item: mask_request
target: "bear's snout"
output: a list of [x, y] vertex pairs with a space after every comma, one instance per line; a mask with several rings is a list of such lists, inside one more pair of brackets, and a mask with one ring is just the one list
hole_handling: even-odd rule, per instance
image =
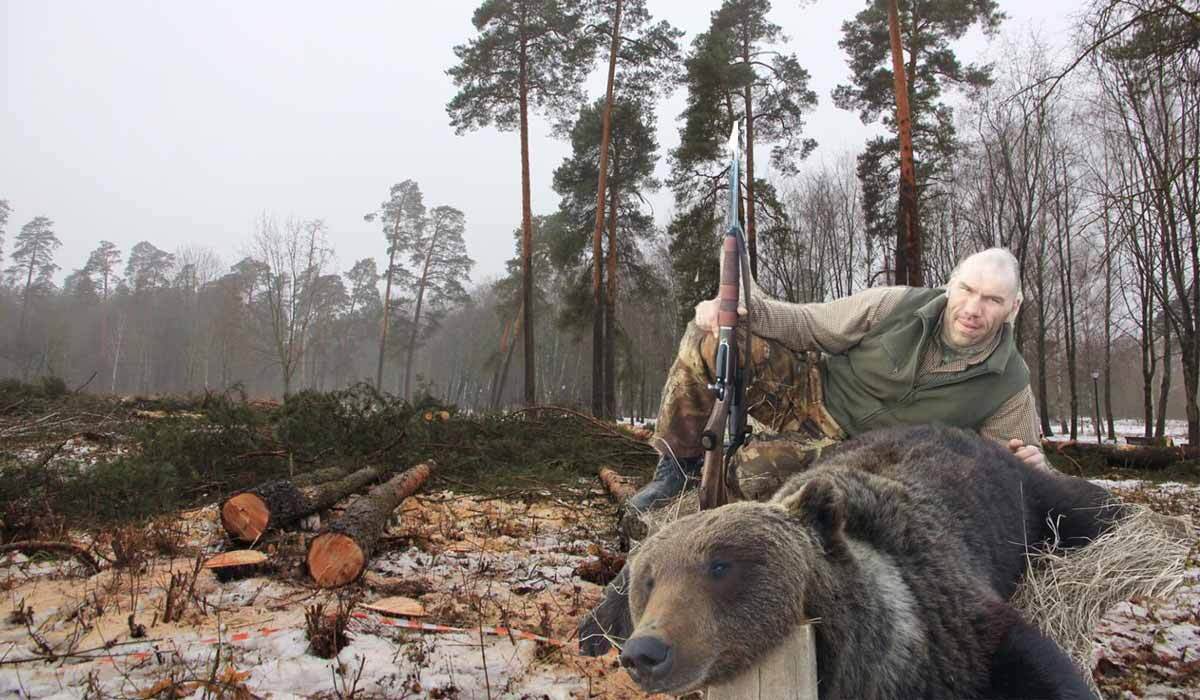
[[670, 672], [673, 660], [672, 648], [658, 636], [646, 635], [635, 636], [627, 641], [620, 655], [620, 662], [630, 673], [639, 684], [661, 680]]

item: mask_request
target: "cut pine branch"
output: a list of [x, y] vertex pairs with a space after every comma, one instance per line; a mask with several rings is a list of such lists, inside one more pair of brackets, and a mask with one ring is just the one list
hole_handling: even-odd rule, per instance
[[[302, 475], [293, 479], [268, 482], [248, 491], [234, 495], [223, 504], [221, 510], [221, 521], [226, 531], [235, 540], [254, 543], [267, 529], [285, 526], [308, 515], [331, 506], [343, 498], [378, 480], [385, 472], [384, 467], [366, 467], [347, 475], [341, 470], [319, 470], [310, 476]], [[332, 479], [320, 483], [317, 478]]]
[[403, 472], [387, 482], [376, 487], [363, 497], [353, 502], [337, 520], [329, 524], [309, 545], [307, 559], [308, 570], [317, 585], [323, 588], [339, 587], [355, 580], [361, 575], [392, 513], [404, 499], [416, 492], [429, 476], [432, 469], [432, 463], [423, 463]]

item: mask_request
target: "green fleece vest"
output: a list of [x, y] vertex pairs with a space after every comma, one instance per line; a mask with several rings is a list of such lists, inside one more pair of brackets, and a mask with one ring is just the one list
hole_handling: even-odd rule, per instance
[[905, 424], [941, 423], [975, 430], [1007, 400], [1029, 385], [1029, 371], [1013, 342], [1011, 324], [1004, 324], [999, 344], [987, 359], [960, 372], [929, 374], [919, 385], [916, 381], [920, 360], [928, 344], [937, 340], [933, 337], [947, 302], [945, 289], [913, 289], [903, 298], [892, 312], [867, 333], [861, 341], [845, 353], [826, 357], [823, 372], [827, 410], [851, 436], [876, 428]]

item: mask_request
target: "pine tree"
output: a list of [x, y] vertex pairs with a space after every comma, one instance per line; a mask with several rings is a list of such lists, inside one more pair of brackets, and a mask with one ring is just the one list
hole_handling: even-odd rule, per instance
[[7, 271], [14, 281], [24, 277], [19, 334], [22, 338], [27, 328], [28, 311], [31, 297], [38, 292], [46, 293], [53, 288], [52, 276], [60, 267], [53, 262], [54, 253], [61, 245], [53, 231], [53, 223], [48, 217], [38, 216], [25, 224], [15, 239], [15, 246], [11, 256], [13, 264]]
[[406, 180], [391, 186], [388, 200], [381, 204], [379, 212], [367, 214], [364, 219], [369, 222], [380, 218], [387, 243], [388, 265], [385, 274], [385, 286], [376, 374], [376, 388], [381, 391], [384, 360], [387, 353], [387, 341], [392, 310], [392, 291], [399, 270], [396, 259], [405, 249], [405, 242], [419, 235], [419, 230], [425, 223], [425, 207], [419, 186], [414, 180]]
[[[950, 45], [975, 25], [989, 35], [994, 34], [1005, 17], [995, 0], [868, 0], [866, 8], [844, 24], [839, 46], [849, 55], [853, 83], [836, 87], [833, 94], [834, 103], [842, 109], [856, 110], [866, 125], [881, 120], [894, 136], [872, 138], [859, 158], [858, 172], [863, 185], [864, 209], [869, 234], [885, 240], [898, 232], [898, 178], [900, 147], [897, 135], [896, 101], [888, 11], [889, 2], [897, 1], [901, 40], [909, 56], [905, 71], [911, 115], [916, 184], [915, 202], [932, 199], [922, 195], [929, 183], [944, 171], [955, 149], [956, 139], [951, 108], [939, 102], [947, 86], [966, 91], [991, 85], [991, 65], [961, 64]], [[918, 209], [917, 230], [925, 229], [922, 222], [935, 216], [921, 205]]]
[[[610, 47], [606, 95], [603, 102], [599, 149], [598, 183], [595, 192], [592, 269], [593, 300], [592, 305], [592, 413], [612, 417], [615, 401], [615, 380], [612, 369], [615, 353], [613, 333], [606, 332], [606, 325], [611, 329], [615, 323], [617, 247], [611, 240], [609, 247], [607, 294], [602, 294], [605, 264], [602, 254], [608, 188], [610, 140], [615, 94], [619, 93], [622, 99], [640, 99], [652, 102], [657, 95], [671, 90], [676, 79], [679, 51], [678, 40], [683, 34], [665, 22], [652, 25], [644, 0], [610, 0], [611, 11], [607, 13], [613, 19], [601, 25], [600, 34], [609, 39]], [[615, 220], [608, 228], [616, 234]]]
[[596, 34], [587, 30], [587, 6], [565, 0], [485, 0], [475, 12], [472, 21], [479, 35], [453, 49], [460, 63], [447, 71], [460, 91], [446, 105], [452, 124], [459, 133], [493, 124], [502, 131], [519, 129], [522, 184], [522, 303], [525, 310], [523, 329], [525, 372], [524, 400], [528, 406], [536, 402], [534, 362], [533, 263], [533, 233], [529, 163], [529, 106], [560, 116], [569, 113], [582, 99], [581, 87], [594, 59]]
[[404, 396], [411, 397], [411, 373], [414, 355], [419, 343], [436, 329], [438, 322], [450, 305], [462, 302], [467, 296], [464, 285], [474, 262], [466, 253], [466, 245], [464, 240], [465, 217], [462, 211], [445, 205], [432, 208], [425, 224], [416, 230], [416, 235], [401, 243], [409, 254], [409, 262], [413, 268], [408, 278], [415, 302], [405, 363]]
[[84, 269], [91, 275], [99, 275], [99, 290], [102, 300], [107, 300], [116, 284], [116, 279], [115, 271], [121, 260], [121, 255], [115, 244], [109, 241], [102, 240], [97, 248], [90, 253]]
[[816, 141], [803, 137], [804, 117], [817, 103], [816, 94], [808, 87], [809, 75], [794, 55], [778, 51], [786, 39], [780, 27], [766, 19], [771, 7], [769, 0], [727, 0], [711, 16], [710, 29], [693, 40], [692, 51], [685, 63], [688, 98], [679, 148], [674, 151], [672, 186], [682, 210], [697, 206], [720, 207], [724, 200], [724, 170], [728, 164], [724, 146], [734, 121], [742, 120], [744, 127], [746, 201], [750, 203], [744, 213], [752, 273], [757, 273], [757, 227], [760, 213], [776, 222], [787, 219], [781, 208], [770, 207], [774, 198], [763, 181], [754, 176], [757, 147], [771, 142], [770, 165], [784, 173], [795, 173], [798, 163], [816, 147]]
[[[635, 284], [647, 276], [639, 245], [653, 234], [653, 217], [643, 209], [644, 194], [660, 186], [654, 175], [658, 149], [652, 111], [639, 100], [619, 99], [614, 106], [607, 159], [607, 253], [596, 249], [593, 225], [597, 209], [596, 191], [602, 151], [604, 99], [582, 109], [571, 133], [572, 153], [554, 172], [554, 188], [561, 195], [559, 225], [548, 230], [552, 262], [577, 282], [566, 300], [560, 318], [569, 327], [582, 327], [587, 316], [602, 318], [603, 363], [599, 376], [603, 389], [599, 406], [593, 405], [596, 414], [611, 417], [615, 414], [615, 346], [618, 334], [615, 309], [617, 295], [616, 280], [618, 276]], [[595, 270], [597, 261], [607, 259], [607, 295], [603, 302], [593, 293], [590, 300], [584, 292], [588, 269]], [[592, 283], [594, 292], [596, 281], [593, 273]]]
[[135, 245], [131, 250], [125, 270], [125, 275], [135, 293], [161, 287], [167, 284], [169, 275], [175, 264], [175, 256], [160, 249], [147, 241], [142, 241]]

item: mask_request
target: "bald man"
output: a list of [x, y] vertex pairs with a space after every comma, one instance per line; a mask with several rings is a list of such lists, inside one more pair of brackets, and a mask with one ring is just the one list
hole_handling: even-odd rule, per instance
[[[776, 438], [756, 441], [740, 451], [739, 473], [764, 474], [768, 488], [788, 476], [783, 471], [800, 467], [824, 445], [873, 429], [895, 425], [937, 422], [974, 430], [1005, 445], [1022, 460], [1037, 467], [1047, 466], [1039, 445], [1038, 419], [1027, 366], [1013, 343], [1012, 325], [1022, 301], [1018, 263], [1009, 251], [996, 247], [969, 256], [958, 264], [944, 288], [877, 287], [828, 303], [792, 304], [753, 294], [750, 309], [752, 384], [747, 389], [746, 403], [750, 416]], [[641, 511], [665, 503], [698, 478], [704, 457], [699, 437], [715, 403], [710, 388], [718, 302], [711, 300], [698, 304], [664, 388], [654, 442], [661, 455], [654, 479], [630, 500], [630, 506]]]

